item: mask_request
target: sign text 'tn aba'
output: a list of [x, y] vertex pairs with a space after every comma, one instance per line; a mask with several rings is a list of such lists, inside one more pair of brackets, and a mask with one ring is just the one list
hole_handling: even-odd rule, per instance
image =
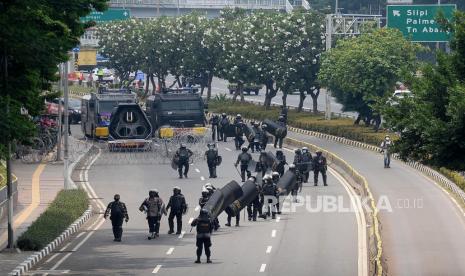
[[387, 27], [399, 29], [405, 36], [413, 41], [420, 42], [446, 42], [450, 40], [450, 34], [442, 29], [440, 25], [436, 22], [436, 18], [440, 10], [449, 21], [452, 17], [457, 5], [387, 5]]

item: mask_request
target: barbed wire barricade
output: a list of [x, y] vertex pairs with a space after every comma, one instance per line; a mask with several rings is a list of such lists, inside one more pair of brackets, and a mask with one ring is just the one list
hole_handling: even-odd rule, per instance
[[109, 148], [107, 141], [95, 141], [92, 143], [101, 149], [101, 154], [96, 162], [97, 165], [126, 165], [149, 164], [170, 164], [176, 152], [182, 143], [186, 145], [193, 153], [190, 163], [203, 160], [205, 152], [211, 136], [207, 133], [204, 137], [193, 137], [185, 135], [176, 136], [171, 138], [154, 138], [142, 148], [137, 149], [131, 148]]

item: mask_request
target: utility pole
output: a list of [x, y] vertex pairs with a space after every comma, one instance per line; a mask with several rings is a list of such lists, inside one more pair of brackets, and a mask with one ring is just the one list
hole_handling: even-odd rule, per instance
[[[436, 42], [436, 49], [439, 50], [440, 48], [440, 43], [438, 42]], [[441, 0], [438, 0], [438, 5], [441, 5]]]
[[69, 123], [68, 118], [69, 114], [68, 111], [69, 98], [68, 100], [69, 95], [68, 78], [68, 73], [69, 61], [65, 62], [64, 75], [64, 129], [64, 190], [68, 190], [72, 188], [71, 185], [68, 180], [69, 160], [68, 152], [69, 146], [68, 142], [69, 134]]
[[[57, 152], [56, 161], [61, 161], [61, 153], [62, 133], [62, 114], [61, 101], [61, 97], [60, 98], [59, 96], [58, 113], [58, 120], [57, 145]], [[58, 85], [58, 88], [61, 96], [61, 92], [63, 91], [63, 65], [61, 62], [59, 65], [59, 73], [60, 77]]]
[[180, 2], [181, 1], [177, 0], [177, 15], [179, 18], [180, 14], [180, 9], [179, 4], [180, 6]]
[[[10, 133], [8, 133], [8, 138], [6, 162], [7, 184], [7, 189], [8, 211], [8, 239], [7, 248], [11, 249], [14, 248], [14, 240], [13, 217], [13, 188], [12, 183], [11, 160], [11, 148]], [[10, 98], [8, 88], [8, 61], [7, 52], [4, 48], [4, 76], [3, 74], [4, 80], [4, 84], [7, 100], [6, 110], [7, 118], [5, 119], [9, 120], [10, 114]]]
[[[332, 31], [333, 27], [332, 25], [333, 21], [331, 13], [326, 16], [326, 51], [330, 50], [332, 46]], [[327, 120], [331, 120], [331, 93], [329, 89], [327, 88], [325, 96], [325, 101], [326, 105], [325, 112], [325, 119]], [[336, 0], [336, 14], [337, 12], [337, 6], [338, 0]]]

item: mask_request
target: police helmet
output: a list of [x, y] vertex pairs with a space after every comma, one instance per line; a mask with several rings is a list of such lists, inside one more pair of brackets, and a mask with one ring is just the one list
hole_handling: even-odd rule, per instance
[[253, 125], [257, 127], [259, 126], [259, 122], [254, 122], [254, 124]]
[[241, 118], [241, 114], [237, 114], [236, 117], [237, 118]]
[[277, 150], [276, 153], [276, 155], [283, 155], [283, 154], [282, 150]]
[[390, 140], [390, 136], [388, 135], [386, 135], [385, 138], [385, 140]]
[[269, 174], [265, 174], [262, 179], [265, 181], [270, 180], [272, 180], [272, 176]]
[[278, 118], [278, 120], [282, 121], [283, 119], [284, 121], [284, 116], [282, 115], [281, 114]]
[[256, 179], [258, 179], [254, 176], [250, 176], [248, 180], [253, 181], [251, 182], [256, 182]]
[[316, 154], [319, 155], [317, 156], [322, 155], [322, 151], [316, 151]]
[[153, 196], [158, 195], [158, 190], [156, 189], [151, 189], [149, 192], [149, 196]]
[[302, 150], [302, 152], [308, 152], [309, 151], [307, 147], [303, 147]]
[[180, 193], [181, 192], [181, 188], [178, 186], [176, 186], [173, 188], [173, 192], [179, 192]]
[[224, 117], [226, 117], [226, 113], [224, 113], [220, 114]]
[[203, 217], [208, 217], [209, 215], [208, 211], [204, 209], [201, 209], [200, 212], [200, 216]]
[[296, 168], [295, 164], [290, 164], [289, 167], [290, 170], [295, 170]]
[[180, 148], [186, 148], [186, 145], [182, 143], [180, 144]]
[[299, 149], [295, 149], [295, 151], [294, 151], [296, 154], [301, 153], [301, 150]]
[[117, 201], [121, 200], [120, 199], [120, 195], [119, 194], [115, 194], [114, 196], [114, 200]]
[[248, 148], [246, 147], [242, 147], [242, 152], [247, 152], [248, 150]]

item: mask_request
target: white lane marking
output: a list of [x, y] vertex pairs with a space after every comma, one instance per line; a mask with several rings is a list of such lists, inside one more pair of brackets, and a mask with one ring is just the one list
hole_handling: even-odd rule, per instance
[[272, 247], [273, 246], [268, 246], [266, 250], [267, 255], [268, 254], [271, 253]]
[[355, 211], [356, 218], [358, 231], [357, 230], [358, 238], [358, 276], [364, 276], [368, 275], [368, 252], [366, 241], [367, 229], [365, 217], [363, 210], [362, 204], [359, 196], [355, 192], [352, 187], [338, 172], [331, 168], [328, 168], [330, 173], [339, 181], [346, 190], [350, 198], [353, 207]]
[[202, 176], [199, 178], [203, 181], [206, 179], [204, 178], [206, 177]]
[[[72, 249], [73, 252], [77, 251], [96, 231], [96, 230], [100, 228], [100, 226], [106, 221], [103, 219], [101, 219], [99, 224], [89, 233], [88, 234], [81, 242]], [[51, 270], [55, 270], [73, 253], [71, 252], [69, 253], [68, 253], [54, 265], [51, 269]]]
[[178, 238], [181, 239], [183, 238], [185, 233], [187, 232], [183, 231], [182, 231], [180, 235], [179, 234]]
[[267, 264], [262, 264], [260, 268], [259, 272], [261, 272], [261, 273], [265, 271], [266, 265]]
[[59, 253], [61, 252], [58, 252], [55, 254], [50, 258], [46, 261], [44, 262], [47, 263], [48, 263], [52, 261], [61, 254]]
[[157, 265], [152, 272], [152, 274], [154, 274], [158, 273], [160, 269], [162, 266], [163, 265]]
[[281, 218], [279, 215], [276, 219], [276, 222], [280, 222]]
[[198, 173], [200, 173], [200, 170], [197, 168], [195, 168], [195, 171]]
[[200, 210], [200, 206], [197, 206], [195, 209], [196, 212]]
[[272, 230], [271, 235], [272, 238], [276, 237], [276, 233], [277, 231], [276, 230]]
[[195, 218], [191, 217], [188, 222], [188, 224], [191, 224], [194, 219]]
[[169, 249], [166, 253], [166, 255], [171, 255], [173, 252], [175, 248], [173, 247], [169, 248]]
[[83, 232], [79, 233], [76, 237], [76, 239], [80, 238], [81, 236], [85, 234], [85, 232]]
[[232, 151], [230, 148], [226, 147], [224, 148], [228, 151]]

